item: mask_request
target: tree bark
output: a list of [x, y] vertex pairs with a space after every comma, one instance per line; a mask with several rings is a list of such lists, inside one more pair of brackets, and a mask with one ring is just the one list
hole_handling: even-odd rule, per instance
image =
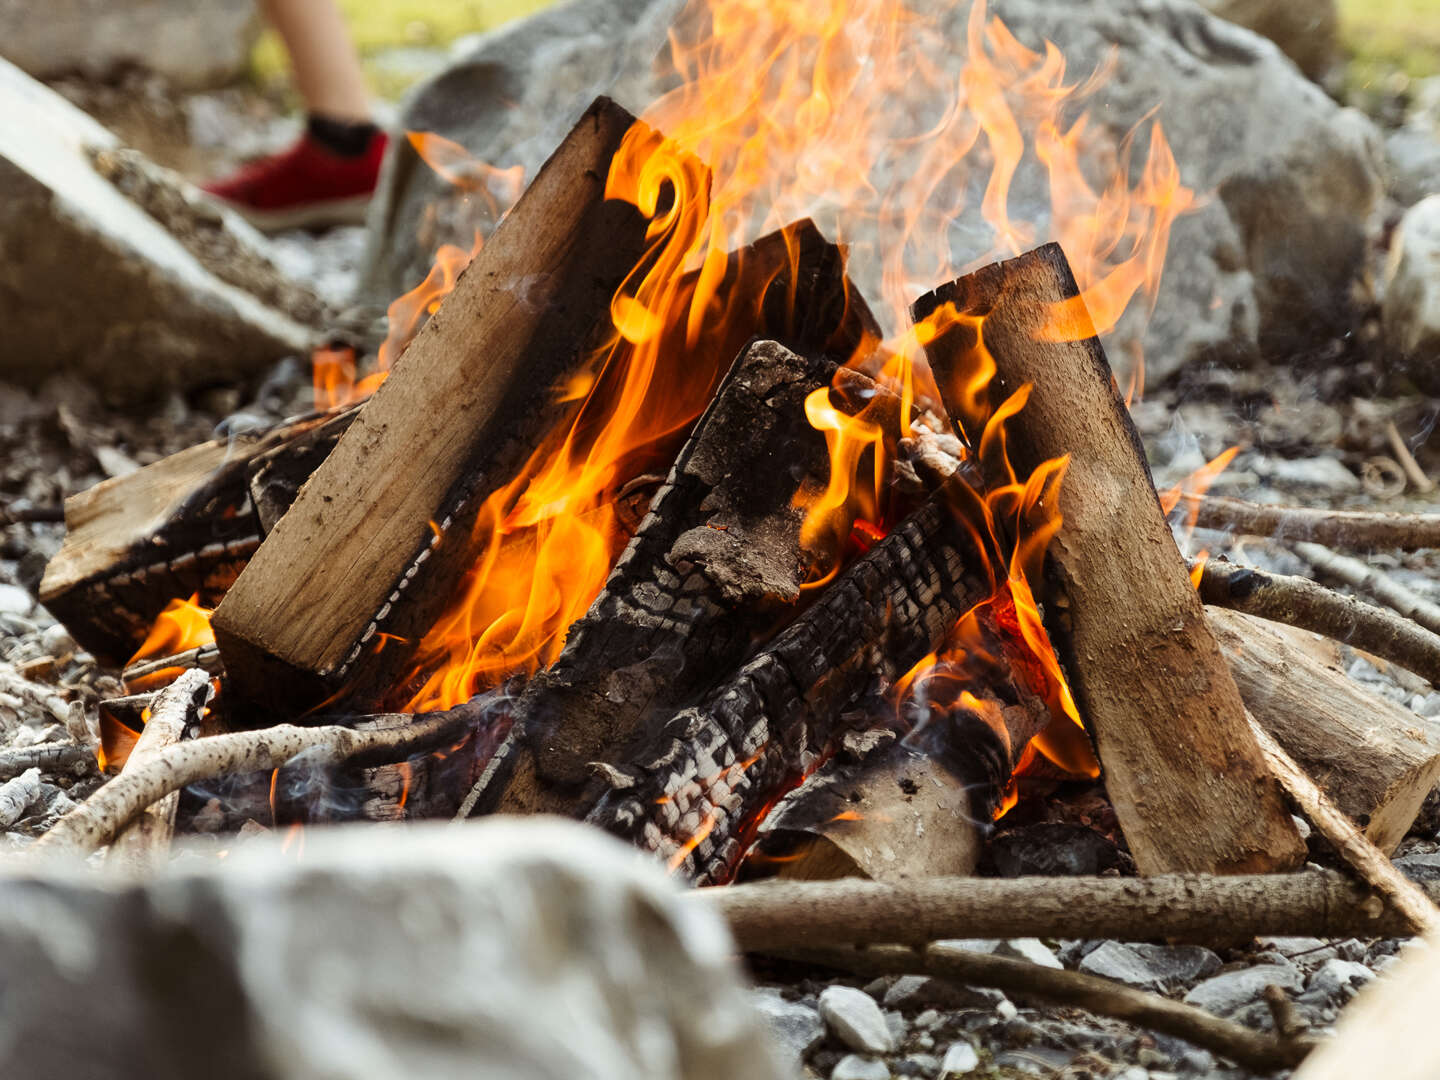
[[[997, 368], [988, 390], [992, 410], [1026, 384], [1032, 387], [1028, 404], [1007, 426], [1010, 460], [1022, 477], [1049, 460], [1070, 455], [1070, 466], [1059, 495], [1063, 524], [1048, 548], [1044, 581], [1032, 583], [1047, 611], [1047, 627], [1065, 664], [1082, 714], [1095, 736], [1114, 808], [1141, 873], [1188, 871], [1235, 873], [1294, 867], [1305, 850], [1247, 724], [1243, 704], [1213, 638], [1157, 500], [1145, 456], [1059, 246], [1049, 245], [1027, 255], [989, 267], [923, 297], [914, 308], [918, 321], [950, 302], [961, 312], [983, 317], [982, 339]], [[926, 349], [952, 418], [964, 418], [960, 391], [975, 332], [960, 325], [932, 341]], [[991, 454], [989, 484], [1003, 480]]]
[[1197, 516], [1195, 523], [1198, 527], [1225, 530], [1281, 541], [1308, 541], [1328, 546], [1354, 549], [1391, 548], [1410, 550], [1440, 546], [1440, 514], [1402, 514], [1263, 505], [1232, 498], [1186, 494], [1181, 496], [1180, 506]]

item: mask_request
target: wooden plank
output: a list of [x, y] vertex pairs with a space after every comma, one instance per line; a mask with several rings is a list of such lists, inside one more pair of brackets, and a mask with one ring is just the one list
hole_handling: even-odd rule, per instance
[[[960, 312], [983, 317], [982, 336], [997, 369], [987, 391], [992, 410], [1028, 383], [1032, 388], [1027, 406], [1007, 424], [1010, 457], [1018, 475], [1027, 476], [1046, 461], [1070, 455], [1070, 465], [1059, 496], [1063, 523], [1048, 549], [1044, 581], [1033, 583], [1082, 714], [1096, 740], [1108, 790], [1139, 870], [1146, 875], [1176, 871], [1239, 873], [1296, 867], [1305, 849], [1249, 727], [1241, 698], [1208, 626], [1184, 562], [1161, 512], [1144, 454], [1061, 248], [1053, 244], [957, 280], [918, 300], [913, 314], [919, 321], [949, 302]], [[975, 331], [962, 323], [926, 346], [936, 379], [952, 417], [964, 417], [963, 384], [976, 341]], [[991, 454], [987, 482], [1007, 480]]]
[[421, 579], [399, 594], [398, 586], [432, 539], [432, 526], [468, 489], [473, 505], [508, 476], [499, 458], [513, 443], [527, 452], [559, 379], [572, 370], [620, 283], [643, 255], [647, 222], [631, 204], [603, 198], [610, 161], [634, 118], [604, 97], [587, 111], [459, 280], [454, 291], [411, 344], [392, 372], [274, 528], [215, 613], [214, 624], [232, 696], [293, 714], [332, 691], [379, 613], [392, 604], [386, 629], [404, 638], [419, 634], [432, 622], [470, 562], [462, 520], [428, 560]]

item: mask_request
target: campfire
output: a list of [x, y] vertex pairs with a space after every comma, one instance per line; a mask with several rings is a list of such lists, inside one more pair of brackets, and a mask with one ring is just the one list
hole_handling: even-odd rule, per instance
[[[441, 247], [429, 278], [390, 306], [389, 337], [374, 358], [338, 342], [314, 354], [315, 410], [267, 431], [195, 447], [70, 499], [65, 546], [47, 569], [41, 598], [85, 648], [123, 668], [126, 694], [101, 705], [101, 768], [119, 776], [55, 825], [36, 845], [152, 861], [202, 816], [283, 824], [547, 813], [586, 821], [630, 842], [690, 883], [857, 877], [892, 883], [977, 872], [996, 824], [1031, 792], [1102, 778], [1126, 864], [1142, 874], [1266, 874], [1297, 869], [1307, 856], [1292, 804], [1415, 924], [1434, 910], [1386, 861], [1440, 776], [1440, 751], [1408, 734], [1405, 710], [1375, 712], [1280, 621], [1345, 639], [1428, 677], [1438, 654], [1407, 623], [1224, 561], [1185, 560], [1172, 531], [1270, 513], [1268, 535], [1303, 526], [1433, 545], [1434, 522], [1265, 508], [1204, 495], [1228, 457], [1158, 494], [1128, 407], [1144, 393], [1144, 358], [1127, 335], [1115, 370], [1101, 341], [1155, 305], [1172, 226], [1198, 204], [1156, 115], [1117, 137], [1084, 111], [1108, 71], [1071, 72], [1057, 47], [1028, 48], [976, 0], [964, 42], [943, 42], [933, 21], [895, 0], [824, 6], [711, 0], [686, 10], [670, 42], [676, 86], [637, 116], [605, 97], [590, 105], [529, 184], [433, 133], [412, 132], [409, 143], [485, 221], [471, 248]], [[1047, 219], [1022, 221], [1011, 208], [1018, 189], [1046, 191]], [[967, 53], [958, 85], [923, 59], [946, 47]]]

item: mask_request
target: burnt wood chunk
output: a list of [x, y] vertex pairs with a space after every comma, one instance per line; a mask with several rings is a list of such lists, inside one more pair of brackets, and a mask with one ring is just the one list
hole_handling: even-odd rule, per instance
[[[1305, 849], [1245, 717], [1244, 707], [1160, 509], [1144, 453], [1063, 253], [1054, 243], [958, 280], [918, 300], [913, 313], [919, 321], [949, 302], [962, 314], [983, 317], [982, 337], [997, 370], [988, 390], [992, 410], [1026, 384], [1032, 387], [1028, 404], [1007, 426], [1010, 457], [1018, 475], [1026, 476], [1046, 461], [1069, 454], [1071, 462], [1059, 495], [1063, 523], [1048, 549], [1044, 580], [1034, 584], [1082, 714], [1096, 739], [1109, 794], [1141, 873], [1180, 872], [1239, 873], [1287, 869], [1302, 861]], [[976, 340], [974, 330], [962, 323], [926, 346], [935, 377], [953, 419], [964, 418], [963, 380]], [[986, 478], [991, 484], [1005, 481], [998, 468]]]
[[743, 350], [678, 457], [666, 481], [588, 613], [569, 630], [565, 647], [554, 665], [534, 678], [515, 707], [517, 758], [506, 771], [504, 789], [487, 798], [479, 810], [561, 809], [590, 776], [589, 763], [622, 761], [644, 717], [661, 708], [673, 712], [737, 666], [758, 639], [794, 608], [815, 555], [804, 549], [800, 537], [804, 513], [794, 500], [801, 488], [824, 483], [829, 473], [825, 439], [805, 421], [804, 398], [827, 385], [836, 368], [833, 360], [805, 358], [774, 342], [761, 340]]
[[[382, 616], [390, 634], [416, 641], [448, 601], [472, 559], [464, 520], [450, 520], [456, 505], [476, 506], [510, 476], [557, 417], [556, 389], [580, 365], [618, 287], [643, 256], [647, 221], [633, 205], [603, 197], [611, 159], [634, 120], [629, 113], [602, 97], [582, 117], [475, 259], [275, 527], [216, 611], [214, 625], [233, 696], [292, 714], [326, 695], [344, 678]], [[368, 673], [383, 683], [405, 663], [405, 649], [390, 648]], [[432, 522], [453, 528], [433, 547]], [[414, 572], [428, 549], [422, 575]]]
[[1359, 825], [1367, 839], [1388, 855], [1414, 823], [1424, 800], [1440, 779], [1440, 725], [1364, 689], [1334, 663], [1325, 660], [1313, 635], [1237, 612], [1211, 607], [1205, 612], [1244, 700], [1253, 717], [1314, 780], [1339, 809]]
[[818, 601], [698, 704], [650, 727], [627, 766], [605, 770], [606, 792], [586, 819], [664, 858], [677, 871], [701, 884], [729, 881], [765, 810], [816, 766], [848, 732], [871, 726], [872, 713], [850, 710], [863, 697], [911, 668], [940, 643], [962, 613], [991, 594], [991, 581], [969, 530], [938, 496], [913, 513], [825, 590]]

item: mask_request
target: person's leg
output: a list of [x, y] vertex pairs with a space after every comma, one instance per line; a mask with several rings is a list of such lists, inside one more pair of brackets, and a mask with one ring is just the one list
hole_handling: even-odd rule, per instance
[[262, 6], [265, 16], [281, 37], [290, 56], [295, 83], [310, 113], [345, 122], [368, 123], [372, 115], [360, 64], [343, 17], [334, 0], [264, 0]]

